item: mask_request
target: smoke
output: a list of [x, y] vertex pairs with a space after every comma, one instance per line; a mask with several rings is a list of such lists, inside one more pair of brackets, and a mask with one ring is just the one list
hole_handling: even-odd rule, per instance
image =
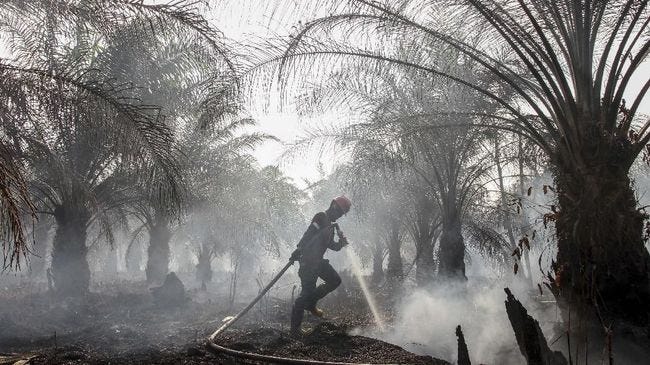
[[[457, 345], [455, 331], [456, 325], [461, 325], [468, 347], [472, 363], [501, 364], [520, 364], [526, 362], [517, 347], [516, 340], [505, 311], [505, 294], [503, 290], [504, 285], [492, 285], [471, 278], [467, 284], [459, 285], [446, 284], [426, 289], [417, 289], [406, 295], [396, 304], [395, 317], [391, 328], [383, 333], [376, 329], [364, 330], [356, 330], [355, 332], [396, 344], [412, 352], [429, 355], [452, 362], [457, 361]], [[548, 307], [547, 310], [528, 311], [549, 331], [543, 329], [545, 333], [550, 332], [551, 321], [542, 321], [543, 318], [553, 319], [554, 309]], [[526, 299], [531, 295], [514, 283], [508, 283], [514, 293], [528, 308], [535, 307], [530, 303], [526, 303]]]

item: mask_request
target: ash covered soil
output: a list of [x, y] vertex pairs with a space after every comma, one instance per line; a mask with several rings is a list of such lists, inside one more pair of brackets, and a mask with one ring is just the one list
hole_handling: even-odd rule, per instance
[[448, 364], [447, 362], [435, 359], [429, 356], [419, 356], [409, 352], [397, 346], [373, 339], [361, 336], [349, 336], [344, 327], [330, 322], [324, 322], [315, 326], [312, 333], [299, 339], [294, 339], [287, 335], [272, 328], [263, 328], [248, 330], [239, 329], [226, 334], [221, 339], [219, 344], [232, 349], [247, 352], [253, 352], [280, 357], [288, 357], [329, 361], [359, 363], [386, 363], [436, 365]]
[[[189, 292], [187, 301], [179, 307], [161, 307], [155, 303], [145, 283], [120, 282], [96, 288], [83, 298], [60, 300], [45, 291], [37, 292], [18, 287], [0, 290], [0, 364], [12, 364], [20, 360], [30, 360], [29, 364], [237, 364], [242, 362], [227, 356], [207, 351], [205, 338], [220, 325], [223, 318], [232, 315], [246, 304], [245, 299], [231, 306], [227, 297], [199, 291]], [[367, 308], [360, 304], [358, 297], [344, 298], [346, 305], [333, 302], [337, 297], [324, 304], [324, 309], [331, 311], [336, 308], [336, 317], [325, 321], [313, 319], [307, 313], [305, 326], [313, 328], [312, 333], [299, 339], [290, 338], [288, 331], [290, 298], [280, 299], [272, 297], [264, 300], [219, 339], [219, 344], [238, 350], [276, 356], [331, 361], [381, 363], [392, 362], [406, 364], [447, 364], [447, 362], [426, 356], [415, 355], [397, 346], [366, 337], [347, 335], [349, 330], [370, 325], [371, 318]]]

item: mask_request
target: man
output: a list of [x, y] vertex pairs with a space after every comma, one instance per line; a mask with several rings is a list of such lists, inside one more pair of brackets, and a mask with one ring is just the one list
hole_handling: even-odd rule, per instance
[[[303, 334], [300, 328], [305, 309], [318, 317], [323, 317], [323, 311], [316, 307], [317, 302], [339, 286], [341, 282], [339, 275], [323, 256], [328, 248], [337, 251], [348, 244], [347, 239], [339, 230], [334, 222], [350, 210], [351, 202], [347, 197], [341, 196], [332, 200], [329, 208], [324, 212], [317, 213], [313, 218], [310, 225], [299, 242], [298, 247], [291, 255], [291, 261], [299, 260], [300, 266], [298, 274], [301, 280], [301, 293], [294, 303], [291, 319], [291, 331], [294, 336]], [[335, 226], [339, 235], [338, 242], [334, 241]], [[316, 282], [319, 277], [325, 282], [316, 287]]]

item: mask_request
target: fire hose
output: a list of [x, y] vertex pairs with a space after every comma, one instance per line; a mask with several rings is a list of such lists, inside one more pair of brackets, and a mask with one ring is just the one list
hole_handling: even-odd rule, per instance
[[[248, 305], [233, 317], [226, 320], [224, 324], [209, 336], [207, 342], [208, 350], [215, 353], [221, 353], [240, 358], [267, 363], [288, 364], [319, 365], [371, 365], [366, 364], [343, 362], [332, 362], [315, 360], [281, 357], [248, 352], [236, 350], [222, 346], [216, 343], [216, 338], [247, 313], [277, 282], [288, 269], [293, 265], [294, 261], [289, 261], [271, 281], [260, 292]], [[339, 239], [344, 236], [338, 225], [335, 222], [333, 225], [337, 232]]]

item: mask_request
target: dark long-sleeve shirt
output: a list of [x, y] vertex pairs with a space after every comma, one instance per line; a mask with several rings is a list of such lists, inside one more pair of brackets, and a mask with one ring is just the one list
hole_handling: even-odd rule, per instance
[[319, 264], [328, 248], [338, 252], [343, 246], [342, 241], [334, 241], [334, 228], [326, 213], [320, 212], [315, 215], [306, 231], [297, 246], [301, 251], [300, 265]]

